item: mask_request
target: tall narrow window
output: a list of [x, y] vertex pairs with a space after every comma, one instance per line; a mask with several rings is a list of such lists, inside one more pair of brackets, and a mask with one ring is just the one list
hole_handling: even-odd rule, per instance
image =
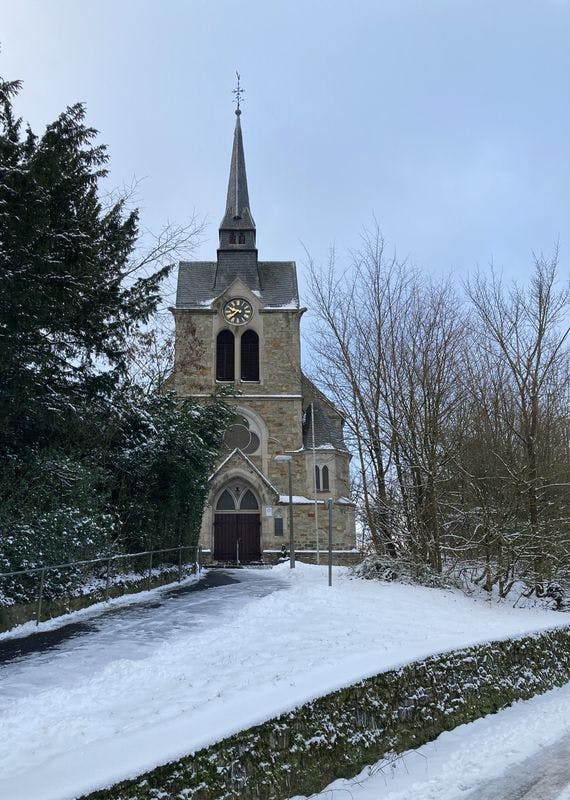
[[235, 232], [231, 232], [229, 238], [230, 244], [235, 244], [236, 242], [236, 236]]
[[235, 347], [234, 336], [232, 332], [228, 330], [223, 330], [217, 335], [216, 346], [216, 380], [223, 381], [234, 381], [235, 377]]
[[245, 244], [245, 234], [243, 233], [239, 233], [238, 238], [238, 243], [241, 244]]
[[321, 487], [320, 470], [319, 466], [315, 466], [315, 483], [316, 489], [317, 491], [321, 491]]
[[329, 480], [329, 469], [326, 465], [322, 467], [322, 491], [330, 491]]
[[241, 381], [259, 381], [259, 337], [255, 331], [248, 328], [241, 337]]

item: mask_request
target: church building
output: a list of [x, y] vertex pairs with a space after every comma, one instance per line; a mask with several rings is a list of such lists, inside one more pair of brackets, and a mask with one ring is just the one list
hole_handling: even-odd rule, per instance
[[238, 101], [225, 212], [219, 230], [219, 246], [215, 262], [180, 262], [175, 309], [175, 367], [169, 385], [180, 397], [207, 403], [221, 386], [234, 387], [237, 396], [229, 401], [235, 408], [236, 416], [224, 435], [224, 451], [209, 481], [209, 491], [199, 539], [207, 561], [273, 562], [289, 544], [289, 473], [291, 469], [295, 552], [302, 561], [325, 560], [328, 543], [328, 498], [333, 498], [333, 544], [335, 563], [349, 563], [355, 556], [355, 508], [349, 497], [349, 455], [343, 439], [343, 416], [302, 372], [300, 360], [300, 319], [306, 309], [300, 306], [295, 262], [258, 260], [256, 229], [250, 206]]

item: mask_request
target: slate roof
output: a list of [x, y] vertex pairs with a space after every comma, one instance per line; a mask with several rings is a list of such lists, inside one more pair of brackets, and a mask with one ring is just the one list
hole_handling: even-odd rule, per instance
[[311, 417], [314, 408], [314, 432], [315, 440], [314, 445], [316, 449], [322, 449], [328, 446], [343, 451], [347, 451], [342, 432], [342, 419], [339, 413], [335, 411], [328, 401], [324, 402], [317, 397], [312, 397], [312, 403], [306, 407], [303, 424], [303, 442], [304, 448], [309, 450], [313, 448], [312, 426]]
[[226, 201], [226, 212], [220, 226], [225, 230], [239, 230], [256, 228], [249, 207], [249, 195], [247, 189], [247, 175], [245, 169], [245, 157], [243, 151], [243, 138], [241, 132], [240, 113], [239, 108], [236, 112], [236, 126], [234, 132], [234, 141], [232, 149], [232, 158], [230, 164], [230, 177], [228, 183], [228, 193]]
[[240, 278], [250, 289], [258, 294], [264, 308], [299, 308], [299, 297], [295, 262], [259, 262], [235, 258], [239, 255], [247, 256], [247, 252], [233, 253], [231, 261], [225, 269], [223, 262], [180, 262], [179, 267], [176, 300], [176, 309], [197, 309], [210, 307], [214, 300], [227, 289], [236, 278]]
[[250, 209], [245, 162], [242, 134], [240, 120], [240, 113], [239, 108], [236, 112], [236, 120], [233, 143], [225, 214], [220, 226], [221, 229], [228, 230], [255, 229], [255, 224]]
[[[250, 211], [243, 142], [240, 120], [241, 112], [237, 109], [225, 214], [220, 226], [220, 248], [217, 252], [217, 261], [205, 262], [179, 262], [176, 302], [177, 309], [210, 309], [214, 301], [238, 278], [261, 299], [263, 309], [298, 309], [300, 305], [295, 263], [290, 261], [284, 262], [259, 262], [255, 241], [255, 224]], [[228, 231], [246, 232], [245, 242], [229, 238]]]

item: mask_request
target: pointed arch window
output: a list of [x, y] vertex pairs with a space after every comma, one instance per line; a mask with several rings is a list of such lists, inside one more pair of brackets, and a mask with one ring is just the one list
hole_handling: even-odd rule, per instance
[[257, 333], [253, 329], [248, 329], [242, 334], [240, 345], [241, 381], [259, 381], [259, 338]]
[[321, 490], [321, 481], [320, 470], [319, 466], [315, 466], [315, 481], [316, 491], [320, 492]]
[[259, 506], [256, 498], [252, 491], [248, 489], [243, 495], [241, 501], [240, 506], [240, 510], [258, 510]]
[[218, 334], [216, 342], [216, 380], [221, 381], [235, 381], [235, 343], [233, 333], [225, 328]]
[[216, 511], [235, 511], [235, 505], [234, 500], [231, 494], [228, 490], [224, 490], [220, 496], [216, 505]]

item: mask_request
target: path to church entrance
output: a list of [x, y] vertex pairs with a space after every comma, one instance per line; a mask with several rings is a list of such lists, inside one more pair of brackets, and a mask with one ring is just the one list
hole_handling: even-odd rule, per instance
[[283, 582], [265, 571], [250, 570], [211, 570], [199, 581], [188, 586], [152, 593], [152, 599], [127, 606], [112, 607], [93, 617], [65, 624], [60, 627], [17, 638], [0, 638], [0, 683], [3, 695], [21, 696], [40, 684], [45, 690], [51, 686], [72, 685], [76, 676], [122, 659], [143, 659], [154, 651], [157, 644], [173, 640], [197, 627], [206, 626], [212, 620], [221, 621], [239, 606], [283, 588]]

